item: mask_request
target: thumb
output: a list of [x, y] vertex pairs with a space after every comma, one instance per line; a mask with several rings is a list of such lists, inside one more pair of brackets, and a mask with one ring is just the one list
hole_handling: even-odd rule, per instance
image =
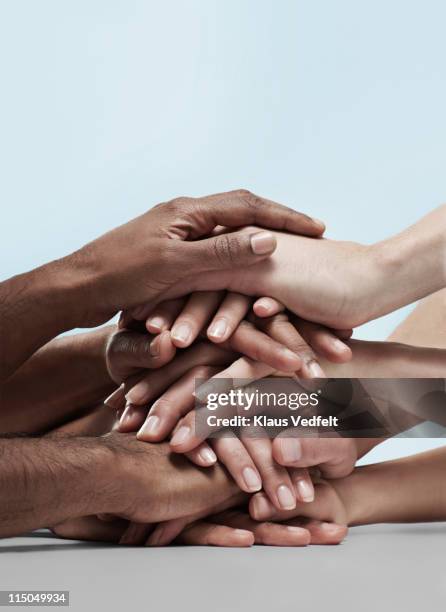
[[192, 273], [237, 269], [241, 266], [250, 266], [268, 257], [274, 252], [277, 243], [274, 235], [268, 231], [261, 231], [254, 233], [243, 231], [222, 234], [210, 238], [189, 242], [183, 242], [182, 254], [184, 263]]

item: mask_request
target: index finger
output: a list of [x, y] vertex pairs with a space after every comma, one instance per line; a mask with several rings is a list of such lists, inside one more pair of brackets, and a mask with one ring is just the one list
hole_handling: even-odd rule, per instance
[[213, 195], [197, 199], [203, 214], [203, 219], [199, 225], [198, 234], [189, 237], [199, 237], [210, 233], [216, 226], [221, 225], [233, 228], [249, 225], [254, 225], [266, 228], [317, 237], [322, 235], [325, 229], [324, 223], [307, 215], [265, 198], [256, 195], [247, 190], [242, 189]]

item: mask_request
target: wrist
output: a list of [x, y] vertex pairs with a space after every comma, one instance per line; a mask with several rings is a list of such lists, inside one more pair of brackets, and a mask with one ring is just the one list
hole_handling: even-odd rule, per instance
[[57, 333], [61, 333], [75, 328], [84, 326], [86, 308], [91, 300], [90, 292], [91, 286], [89, 278], [84, 269], [72, 262], [70, 256], [53, 261], [38, 268], [31, 273], [33, 277], [29, 278], [27, 274], [17, 277], [20, 281], [22, 276], [27, 286], [32, 292], [33, 300], [47, 313], [48, 317], [57, 327]]
[[381, 481], [380, 474], [381, 468], [380, 464], [357, 467], [349, 476], [332, 482], [342, 502], [345, 509], [347, 520], [347, 524], [351, 526], [378, 523], [386, 520], [386, 517], [389, 513], [387, 506], [391, 500]]
[[446, 206], [441, 206], [414, 225], [399, 234], [371, 246], [370, 251], [372, 262], [372, 266], [375, 271], [373, 289], [372, 318], [376, 318], [446, 287]]
[[54, 269], [53, 273], [59, 286], [63, 289], [65, 298], [69, 299], [71, 308], [67, 306], [66, 310], [70, 319], [71, 327], [95, 327], [104, 323], [113, 317], [118, 310], [110, 305], [107, 299], [106, 284], [102, 271], [96, 266], [94, 257], [90, 256], [87, 246], [53, 263]]
[[2, 495], [0, 506], [0, 537], [15, 535], [31, 530], [58, 524], [69, 519], [99, 513], [104, 506], [103, 477], [106, 467], [110, 468], [105, 451], [95, 438], [44, 437], [39, 439], [19, 438], [5, 439], [2, 444], [4, 452], [0, 456], [0, 467]]
[[[137, 508], [133, 507], [136, 500], [135, 492], [139, 492], [142, 480], [140, 472], [141, 466], [138, 445], [135, 437], [134, 450], [125, 445], [125, 440], [129, 436], [133, 438], [134, 434], [123, 434], [115, 432], [110, 432], [98, 439], [104, 452], [101, 462], [98, 466], [98, 477], [102, 490], [100, 503], [102, 509], [95, 513], [115, 514], [114, 515], [129, 518], [135, 515]], [[144, 460], [144, 511], [148, 512], [155, 500], [152, 496], [153, 491], [157, 490], [161, 499], [160, 482], [152, 481], [151, 476], [157, 473], [157, 466], [152, 464], [151, 453], [144, 453]], [[158, 488], [154, 487], [158, 483]]]

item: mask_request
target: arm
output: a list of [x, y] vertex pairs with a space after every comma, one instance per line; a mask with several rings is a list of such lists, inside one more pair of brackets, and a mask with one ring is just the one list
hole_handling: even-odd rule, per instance
[[422, 347], [393, 342], [381, 342], [352, 340], [348, 343], [352, 351], [353, 357], [351, 361], [345, 364], [335, 364], [322, 359], [323, 366], [329, 376], [335, 378], [444, 378], [446, 374], [446, 349]]
[[107, 370], [105, 357], [106, 347], [110, 337], [115, 330], [114, 325], [91, 332], [62, 337], [52, 341], [40, 349], [12, 376], [0, 386], [1, 401], [0, 420], [0, 432], [10, 432], [31, 433], [42, 432], [54, 427], [80, 411], [99, 402], [116, 387]]
[[157, 522], [199, 513], [207, 514], [220, 504], [233, 505], [240, 497], [236, 486], [219, 465], [205, 473], [185, 459], [171, 456], [166, 445], [155, 445], [139, 442], [133, 436], [112, 433], [100, 438], [77, 438], [4, 439], [0, 441], [0, 537], [12, 536], [31, 530], [57, 524], [76, 517], [97, 514], [113, 514], [137, 522]]
[[209, 289], [223, 285], [231, 290], [248, 295], [274, 297], [295, 313], [304, 319], [339, 329], [351, 328], [383, 315], [441, 289], [446, 286], [446, 205], [440, 207], [400, 234], [378, 243], [368, 246], [356, 243], [330, 240], [309, 240], [305, 237], [276, 233], [277, 247], [272, 257], [252, 267], [219, 273], [206, 279]]
[[[379, 379], [413, 379], [419, 378], [430, 379], [444, 379], [446, 375], [446, 350], [416, 347], [397, 343], [360, 341], [353, 340], [348, 343], [352, 350], [353, 357], [351, 361], [345, 364], [334, 364], [322, 359], [322, 365], [330, 378], [363, 378], [362, 384], [369, 395], [375, 398], [375, 393], [381, 393]], [[274, 459], [283, 466], [306, 467], [322, 464], [321, 469], [325, 476], [332, 478], [345, 476], [351, 472], [357, 460], [385, 439], [383, 438], [298, 438], [285, 433], [276, 437], [273, 442]], [[424, 403], [416, 402], [418, 396], [413, 393], [414, 383], [410, 386], [395, 380], [395, 384], [387, 390], [392, 392], [392, 401], [380, 402], [378, 408], [386, 422], [394, 423], [398, 432], [406, 430], [424, 421]], [[438, 390], [441, 381], [433, 380], [430, 387], [428, 380], [421, 382], [418, 390], [425, 387], [425, 391]], [[435, 416], [429, 405], [429, 420]], [[443, 411], [437, 409], [438, 416], [442, 418]], [[391, 415], [388, 408], [392, 409]]]
[[54, 524], [73, 517], [96, 514], [106, 501], [100, 497], [105, 483], [104, 473], [108, 462], [108, 449], [91, 438], [83, 438], [59, 440], [14, 438], [0, 440], [0, 537], [12, 536], [34, 529]]
[[203, 198], [180, 198], [156, 207], [143, 215], [93, 241], [75, 253], [25, 274], [14, 277], [0, 284], [0, 381], [6, 379], [41, 346], [62, 332], [77, 327], [93, 327], [105, 322], [120, 310], [162, 300], [165, 293], [171, 291], [174, 297], [189, 294], [191, 282], [201, 283], [200, 278], [213, 271], [254, 264], [269, 256], [275, 249], [275, 240], [271, 233], [262, 231], [254, 235], [238, 232], [206, 238], [217, 225], [235, 228], [252, 223], [277, 229], [283, 228], [317, 237], [325, 230], [322, 224], [291, 210], [242, 190]]
[[437, 449], [393, 461], [356, 468], [352, 475], [333, 484], [347, 508], [348, 524], [353, 525], [389, 522], [422, 522], [446, 520], [446, 482], [444, 476], [446, 464], [446, 447]]
[[258, 494], [250, 500], [250, 514], [257, 520], [286, 520], [295, 516], [324, 521], [334, 521], [341, 524], [352, 525], [391, 522], [422, 522], [446, 520], [446, 483], [444, 476], [446, 461], [446, 447], [400, 459], [357, 468], [348, 477], [332, 480], [321, 480], [315, 486], [315, 499], [311, 503], [299, 504], [293, 512], [277, 512], [264, 494]]

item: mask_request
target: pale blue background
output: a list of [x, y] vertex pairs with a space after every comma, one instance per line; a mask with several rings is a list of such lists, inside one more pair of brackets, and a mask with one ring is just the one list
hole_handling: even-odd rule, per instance
[[[2, 226], [2, 278], [62, 255], [160, 201], [179, 195], [195, 195], [245, 187], [326, 220], [329, 236], [372, 242], [404, 227], [445, 199], [446, 5], [442, 0], [306, 0], [189, 0], [185, 1], [0, 0], [0, 142]], [[382, 339], [402, 316], [398, 313], [369, 325], [358, 336]], [[389, 453], [408, 440], [386, 445]], [[410, 449], [424, 442], [414, 440]]]

